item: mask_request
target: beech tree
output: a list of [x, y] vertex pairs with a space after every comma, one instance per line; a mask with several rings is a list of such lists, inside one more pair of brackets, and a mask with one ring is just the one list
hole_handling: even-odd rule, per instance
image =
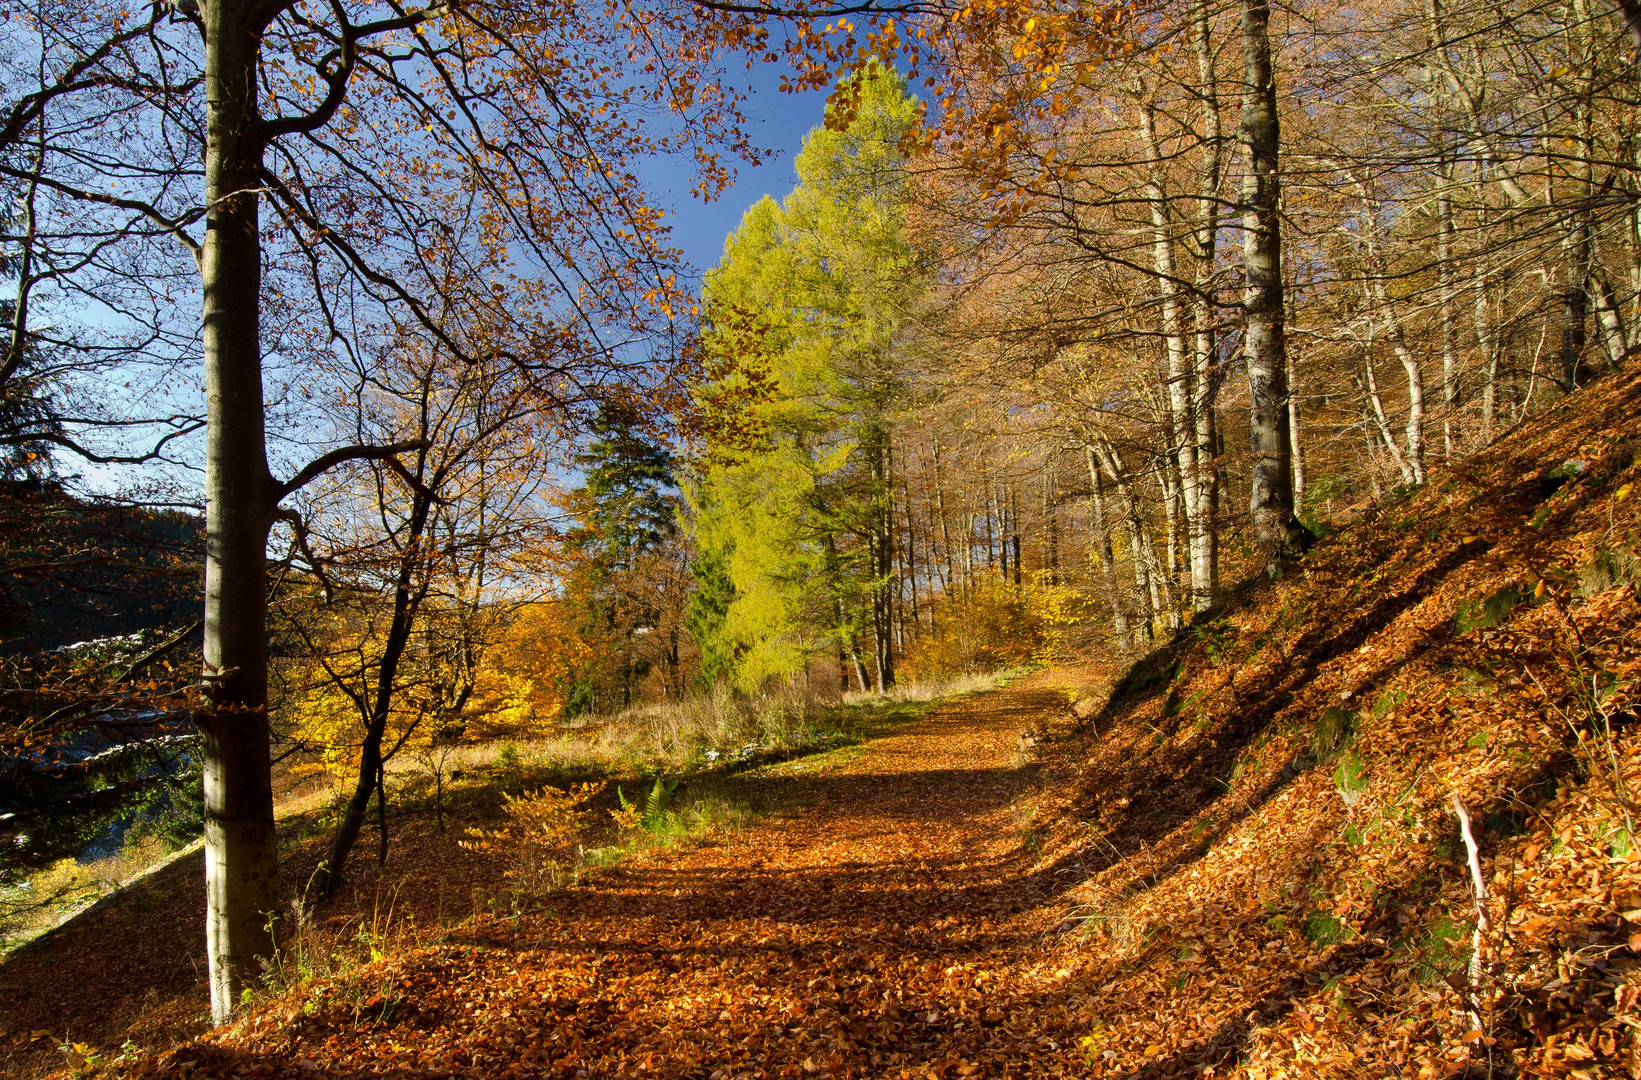
[[[269, 951], [275, 863], [268, 743], [265, 593], [268, 536], [284, 500], [342, 461], [386, 460], [418, 450], [416, 443], [335, 446], [303, 461], [292, 444], [270, 444], [270, 419], [289, 422], [303, 391], [303, 355], [348, 348], [386, 311], [415, 323], [454, 358], [483, 355], [486, 344], [445, 327], [445, 313], [459, 308], [492, 312], [507, 341], [526, 344], [503, 358], [543, 380], [576, 384], [608, 378], [619, 339], [676, 309], [676, 282], [659, 212], [646, 201], [631, 164], [640, 155], [678, 152], [700, 164], [699, 191], [716, 192], [728, 178], [718, 150], [745, 151], [733, 97], [715, 76], [718, 50], [747, 40], [748, 26], [670, 1], [640, 6], [467, 2], [416, 7], [289, 0], [208, 0], [127, 11], [115, 5], [65, 5], [6, 17], [10, 85], [41, 71], [0, 134], [9, 176], [37, 181], [55, 235], [80, 237], [94, 256], [58, 271], [67, 289], [114, 306], [116, 329], [134, 339], [143, 325], [160, 328], [141, 345], [175, 360], [202, 357], [204, 498], [207, 518], [204, 735], [208, 929], [213, 1015], [223, 1021]], [[449, 192], [462, 194], [461, 221], [482, 222], [485, 261], [454, 272], [434, 254], [451, 247]], [[200, 318], [180, 316], [194, 302]]]
[[[525, 372], [494, 356], [456, 364], [431, 341], [409, 335], [384, 343], [382, 355], [354, 361], [334, 422], [345, 436], [369, 445], [413, 445], [399, 458], [341, 464], [280, 515], [291, 525], [293, 570], [301, 583], [281, 620], [297, 648], [287, 676], [286, 709], [296, 739], [350, 765], [352, 790], [327, 852], [305, 890], [309, 900], [322, 900], [338, 889], [373, 796], [377, 800], [381, 862], [387, 857], [385, 765], [402, 749], [442, 730], [459, 735], [492, 632], [508, 606], [496, 583], [539, 573], [535, 555], [555, 533], [547, 473], [563, 463], [561, 444], [581, 402], [554, 397]], [[530, 600], [536, 592], [515, 584]]]

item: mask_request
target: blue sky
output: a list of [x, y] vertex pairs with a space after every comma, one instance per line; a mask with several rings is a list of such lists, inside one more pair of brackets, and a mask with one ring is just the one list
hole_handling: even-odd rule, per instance
[[823, 121], [825, 90], [786, 95], [778, 91], [780, 75], [790, 70], [783, 64], [760, 64], [750, 73], [735, 72], [750, 84], [751, 93], [745, 109], [752, 143], [774, 152], [757, 167], [740, 164], [734, 186], [713, 202], [705, 203], [689, 194], [689, 178], [674, 169], [659, 170], [650, 179], [668, 209], [675, 244], [682, 249], [697, 275], [713, 267], [722, 255], [725, 237], [737, 227], [746, 209], [766, 194], [781, 199], [796, 183], [794, 163], [805, 133]]

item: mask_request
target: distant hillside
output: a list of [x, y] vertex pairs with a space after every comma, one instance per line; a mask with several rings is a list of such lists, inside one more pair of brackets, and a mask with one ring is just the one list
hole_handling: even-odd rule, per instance
[[158, 627], [184, 625], [198, 618], [202, 603], [203, 520], [193, 515], [78, 498], [49, 481], [0, 482], [0, 648], [7, 652], [46, 650], [81, 641], [124, 635]]
[[[1632, 370], [1591, 386], [1405, 497], [1380, 504], [1361, 522], [1320, 543], [1283, 581], [1253, 583], [1127, 672], [1107, 699], [1080, 704], [1085, 734], [1047, 748], [1075, 782], [1062, 790], [1063, 820], [1043, 859], [1080, 866], [1090, 875], [1068, 920], [1071, 966], [1100, 991], [1086, 1000], [1088, 1075], [1401, 1076], [1641, 1076], [1635, 1031], [1641, 1024], [1641, 860], [1635, 828], [1641, 813], [1641, 739], [1633, 726], [1641, 696], [1641, 376]], [[1468, 814], [1487, 900], [1477, 957], [1475, 888], [1457, 806]]]

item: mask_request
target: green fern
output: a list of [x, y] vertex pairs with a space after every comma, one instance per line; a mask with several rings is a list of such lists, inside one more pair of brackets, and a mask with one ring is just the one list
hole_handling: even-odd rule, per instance
[[664, 822], [671, 797], [677, 786], [677, 780], [668, 781], [658, 777], [646, 800], [642, 816], [643, 823], [646, 829], [653, 829]]

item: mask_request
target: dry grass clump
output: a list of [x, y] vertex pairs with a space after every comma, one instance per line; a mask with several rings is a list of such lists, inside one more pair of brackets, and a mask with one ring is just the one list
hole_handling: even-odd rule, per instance
[[705, 770], [837, 745], [855, 738], [860, 727], [903, 708], [987, 691], [1005, 683], [1014, 671], [960, 674], [946, 679], [897, 685], [884, 694], [863, 691], [827, 696], [795, 684], [780, 684], [750, 698], [724, 687], [678, 700], [656, 702], [601, 716], [583, 717], [558, 729], [552, 737], [516, 740], [461, 749], [450, 759], [450, 767], [461, 772], [494, 767], [546, 775], [608, 775]]

